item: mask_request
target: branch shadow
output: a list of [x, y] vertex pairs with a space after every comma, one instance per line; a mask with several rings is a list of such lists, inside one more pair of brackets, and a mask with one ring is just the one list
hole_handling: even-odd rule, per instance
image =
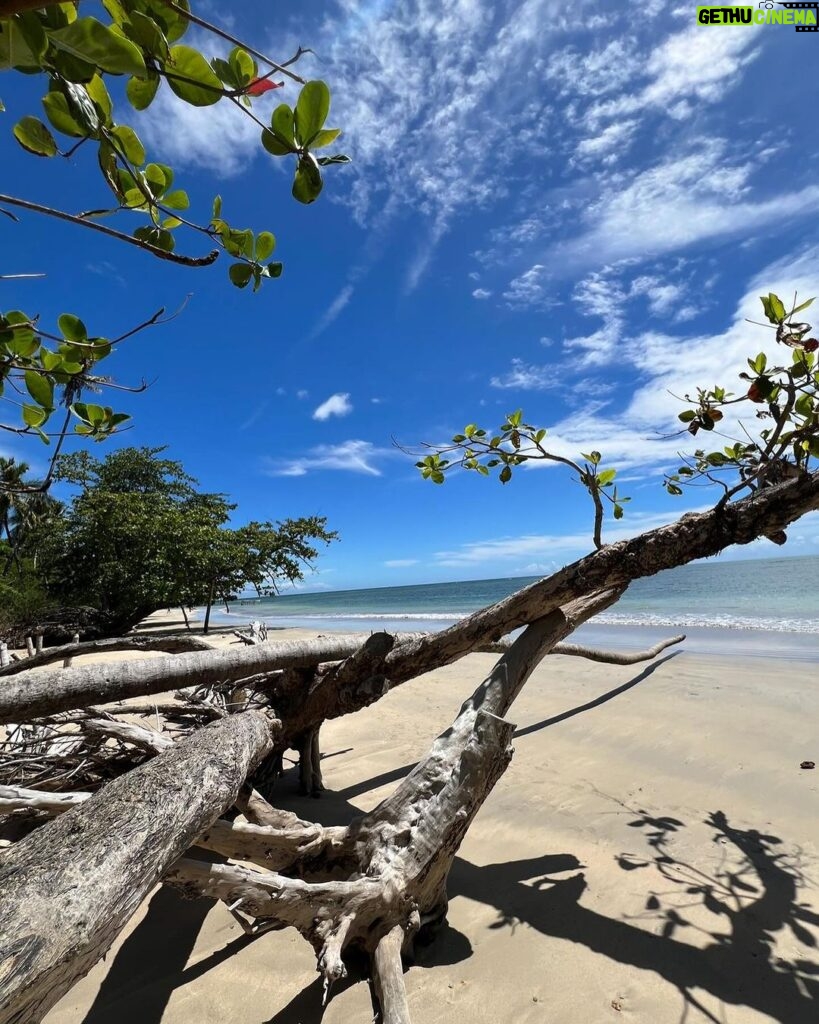
[[639, 674], [630, 680], [588, 702], [532, 725], [516, 730], [513, 738], [518, 739], [567, 720], [580, 714], [598, 707], [633, 688], [648, 679], [656, 669], [682, 652], [674, 651], [644, 668]]
[[[726, 1005], [747, 1006], [782, 1024], [803, 1024], [819, 1018], [819, 962], [814, 956], [818, 941], [804, 925], [819, 926], [819, 916], [798, 899], [798, 890], [807, 884], [800, 849], [788, 852], [779, 837], [732, 826], [723, 811], [712, 812], [705, 822], [713, 829], [712, 842], [725, 848], [718, 867], [710, 876], [696, 866], [672, 856], [667, 838], [685, 825], [676, 818], [651, 816], [642, 810], [632, 826], [643, 829], [651, 852], [646, 859], [622, 853], [616, 860], [625, 872], [654, 866], [672, 889], [649, 895], [641, 921], [650, 921], [659, 932], [605, 916], [579, 902], [587, 886], [582, 866], [573, 855], [549, 856], [481, 867], [457, 857], [450, 878], [450, 893], [495, 906], [500, 916], [492, 928], [513, 928], [522, 922], [548, 936], [574, 942], [621, 964], [655, 972], [678, 989], [683, 1001], [683, 1021], [688, 1009], [695, 1006], [708, 1020], [723, 1024], [698, 1001], [694, 990], [706, 991]], [[775, 951], [775, 934], [786, 929], [806, 953], [786, 959]], [[713, 924], [706, 929], [690, 920], [693, 904], [713, 915]], [[681, 940], [679, 932], [696, 929], [700, 946]], [[568, 878], [554, 877], [558, 872], [579, 871]]]

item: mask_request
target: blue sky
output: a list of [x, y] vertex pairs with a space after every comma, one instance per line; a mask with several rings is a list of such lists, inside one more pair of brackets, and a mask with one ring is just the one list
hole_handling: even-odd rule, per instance
[[[168, 161], [206, 219], [211, 195], [220, 192], [232, 223], [274, 230], [286, 273], [255, 296], [230, 287], [224, 266], [198, 271], [172, 267], [78, 229], [27, 217], [25, 232], [4, 219], [4, 272], [46, 272], [47, 281], [3, 283], [3, 305], [41, 313], [45, 324], [65, 310], [80, 314], [93, 332], [113, 336], [155, 311], [191, 299], [177, 321], [128, 341], [110, 363], [119, 382], [153, 381], [147, 393], [121, 401], [136, 423], [121, 443], [169, 446], [207, 489], [227, 492], [239, 503], [238, 519], [324, 514], [343, 539], [322, 558], [308, 588], [329, 589], [549, 572], [590, 548], [591, 515], [579, 487], [554, 468], [521, 471], [507, 487], [464, 474], [439, 487], [424, 483], [393, 442], [443, 441], [472, 420], [491, 428], [515, 407], [548, 429], [554, 450], [571, 456], [596, 446], [619, 472], [633, 501], [610, 539], [658, 524], [709, 500], [702, 490], [671, 500], [659, 484], [682, 442], [656, 438], [674, 426], [679, 406], [668, 392], [733, 381], [746, 356], [771, 345], [767, 332], [744, 323], [763, 291], [819, 293], [816, 84], [819, 38], [784, 27], [702, 27], [695, 24], [695, 5], [416, 0], [303, 4], [296, 20], [256, 0], [232, 7], [230, 30], [282, 60], [301, 44], [317, 51], [298, 66], [303, 76], [325, 78], [334, 94], [330, 123], [341, 126], [352, 166], [330, 169], [322, 199], [307, 209], [289, 199], [289, 175], [261, 150], [256, 131], [231, 108], [187, 109], [164, 92], [136, 124], [153, 157]], [[71, 163], [40, 160], [20, 151], [9, 135], [14, 120], [39, 108], [39, 83], [14, 74], [1, 81], [8, 135], [3, 145], [4, 189], [78, 210], [99, 204], [103, 189], [80, 152]], [[793, 529], [788, 554], [817, 553], [819, 520], [813, 515]], [[741, 553], [758, 557], [779, 553], [762, 541]], [[19, 444], [8, 452], [36, 461], [41, 451]], [[293, 103], [297, 88], [289, 83], [272, 97]], [[198, 4], [203, 15], [219, 19], [217, 4]]]

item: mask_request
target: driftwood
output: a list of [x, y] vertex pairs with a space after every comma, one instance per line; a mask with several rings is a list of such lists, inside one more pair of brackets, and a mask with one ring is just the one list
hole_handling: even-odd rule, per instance
[[104, 654], [122, 651], [153, 652], [174, 654], [195, 651], [212, 651], [211, 645], [201, 639], [191, 636], [178, 636], [156, 637], [135, 634], [127, 637], [71, 643], [45, 649], [39, 654], [34, 653], [33, 644], [30, 657], [8, 666], [0, 674], [0, 678], [16, 674], [65, 659], [79, 657], [90, 654]]
[[[755, 492], [751, 497], [601, 549], [438, 634], [400, 639], [384, 634], [324, 638], [308, 643], [259, 643], [236, 650], [187, 653], [148, 661], [20, 674], [0, 685], [0, 721], [15, 722], [41, 745], [97, 743], [130, 767], [138, 758], [150, 758], [87, 799], [69, 793], [33, 795], [16, 789], [0, 791], [0, 810], [44, 815], [67, 811], [11, 848], [0, 861], [0, 1024], [35, 1022], [108, 946], [145, 894], [161, 876], [187, 893], [221, 898], [251, 935], [266, 927], [294, 927], [313, 945], [326, 988], [345, 974], [344, 953], [354, 947], [367, 953], [384, 1024], [407, 1024], [408, 1014], [401, 963], [419, 929], [434, 926], [447, 911], [446, 883], [452, 860], [475, 814], [508, 764], [513, 726], [505, 719], [510, 706], [540, 658], [559, 652], [627, 664], [655, 655], [679, 639], [666, 641], [648, 652], [620, 657], [561, 642], [581, 623], [618, 600], [631, 580], [776, 532], [819, 504], [819, 473]], [[243, 784], [264, 757], [272, 764], [290, 744], [301, 752], [303, 782], [320, 789], [318, 735], [323, 721], [364, 708], [404, 682], [496, 641], [525, 626], [429, 753], [385, 801], [345, 829], [327, 829], [276, 809]], [[200, 707], [221, 720], [201, 730], [190, 715], [169, 734], [118, 720], [110, 701], [173, 690], [182, 691], [181, 708]], [[178, 857], [197, 843], [230, 859], [217, 865]], [[218, 820], [231, 803], [241, 808], [249, 823]], [[105, 702], [107, 709], [72, 710]]]
[[16, 844], [0, 860], [0, 1024], [37, 1021], [101, 956], [165, 871], [235, 799], [249, 772], [271, 748], [278, 723], [259, 711], [231, 716], [197, 732], [143, 766], [110, 783], [104, 790]]

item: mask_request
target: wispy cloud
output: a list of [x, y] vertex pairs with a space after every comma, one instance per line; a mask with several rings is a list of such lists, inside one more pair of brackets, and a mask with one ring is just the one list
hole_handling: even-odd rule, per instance
[[316, 323], [308, 335], [308, 340], [313, 340], [326, 330], [338, 317], [348, 304], [354, 292], [354, 287], [353, 283], [347, 283], [338, 293]]
[[529, 364], [518, 358], [514, 358], [511, 362], [511, 369], [504, 374], [492, 377], [490, 383], [492, 387], [502, 389], [527, 390], [545, 390], [561, 386], [561, 382], [553, 364]]
[[404, 558], [406, 559], [398, 559], [388, 560], [383, 563], [387, 568], [400, 568], [409, 567], [418, 564], [418, 559]]
[[[592, 548], [592, 510], [590, 504], [588, 530], [563, 535], [551, 534], [529, 534], [494, 538], [466, 543], [456, 548], [437, 552], [435, 558], [438, 565], [454, 568], [473, 569], [483, 565], [497, 565], [531, 559], [537, 564], [553, 565], [555, 560], [562, 562], [589, 552]], [[629, 538], [645, 531], [659, 527], [676, 518], [674, 512], [670, 510], [660, 513], [631, 515], [626, 519], [608, 524], [605, 536], [608, 542]]]
[[325, 421], [333, 416], [342, 417], [352, 412], [353, 408], [349, 393], [335, 393], [318, 406], [313, 412], [312, 417], [314, 420]]
[[372, 476], [380, 476], [381, 472], [378, 463], [395, 454], [394, 450], [375, 447], [371, 442], [361, 440], [349, 440], [336, 445], [322, 445], [311, 448], [304, 455], [289, 459], [265, 459], [262, 470], [266, 475], [296, 477], [303, 476], [311, 472], [332, 470], [357, 473]]
[[492, 296], [492, 291], [482, 288], [478, 288], [472, 291], [473, 298], [480, 300], [485, 300]]

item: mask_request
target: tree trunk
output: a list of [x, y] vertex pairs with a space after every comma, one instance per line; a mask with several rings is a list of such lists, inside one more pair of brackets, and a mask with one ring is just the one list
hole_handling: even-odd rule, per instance
[[210, 618], [215, 588], [215, 581], [211, 581], [209, 588], [206, 610], [203, 626], [203, 634], [207, 635], [209, 631]]
[[61, 645], [43, 650], [41, 654], [35, 655], [33, 645], [30, 658], [13, 664], [0, 674], [0, 678], [24, 672], [29, 669], [46, 665], [63, 659], [67, 656], [78, 657], [88, 654], [104, 654], [113, 652], [128, 651], [170, 653], [183, 653], [195, 651], [209, 651], [214, 650], [208, 643], [196, 637], [175, 636], [159, 637], [137, 634], [129, 636]]
[[244, 712], [201, 729], [160, 756], [110, 783], [105, 789], [18, 843], [0, 858], [0, 1024], [34, 1024], [102, 957], [126, 922], [172, 863], [234, 802], [248, 774], [271, 747], [278, 724], [261, 712]]
[[239, 648], [188, 653], [142, 661], [122, 662], [24, 674], [4, 681], [0, 689], [0, 722], [23, 721], [61, 711], [188, 687], [240, 680], [252, 674], [282, 669], [315, 666], [318, 662], [348, 657], [360, 646], [360, 636], [339, 635], [314, 641], [296, 641]]

